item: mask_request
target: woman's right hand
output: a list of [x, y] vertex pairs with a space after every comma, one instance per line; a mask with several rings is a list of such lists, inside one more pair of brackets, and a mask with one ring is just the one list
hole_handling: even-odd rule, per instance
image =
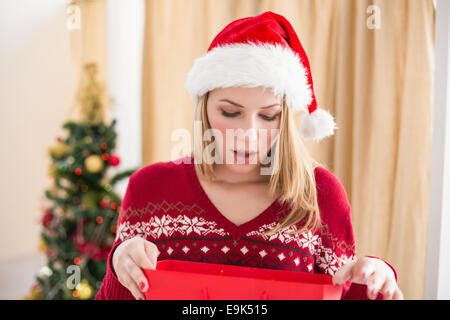
[[113, 267], [120, 283], [130, 291], [137, 300], [144, 300], [144, 292], [148, 291], [149, 286], [148, 282], [142, 269], [156, 269], [158, 250], [156, 245], [138, 236], [136, 236], [121, 243], [114, 252], [112, 259]]

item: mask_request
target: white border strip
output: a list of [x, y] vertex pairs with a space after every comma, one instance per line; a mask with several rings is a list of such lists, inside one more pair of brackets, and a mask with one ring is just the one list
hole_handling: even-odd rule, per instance
[[425, 299], [450, 299], [450, 170], [450, 80], [448, 75], [450, 70], [450, 2], [446, 0], [436, 0], [436, 20], [435, 31], [436, 36], [435, 55], [434, 92], [432, 150], [430, 198], [430, 207], [428, 227], [428, 244], [425, 280]]

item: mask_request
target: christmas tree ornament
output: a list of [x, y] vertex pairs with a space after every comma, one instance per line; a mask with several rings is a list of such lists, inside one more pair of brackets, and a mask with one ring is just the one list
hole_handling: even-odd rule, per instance
[[64, 173], [68, 172], [69, 168], [66, 164], [62, 164], [59, 169], [59, 171], [60, 169], [62, 173]]
[[289, 21], [284, 16], [268, 11], [261, 14], [236, 20], [228, 24], [213, 40], [204, 55], [196, 59], [187, 76], [185, 86], [197, 105], [200, 97], [216, 88], [235, 87], [263, 87], [271, 89], [276, 96], [285, 98], [287, 105], [295, 112], [303, 111], [299, 130], [302, 137], [307, 140], [320, 140], [328, 136], [333, 135], [336, 125], [332, 116], [328, 111], [318, 108], [314, 92], [311, 68], [307, 55], [295, 31]]
[[99, 205], [103, 208], [109, 208], [110, 204], [108, 200], [109, 199], [102, 199], [99, 204], [101, 204]]
[[79, 296], [79, 291], [77, 290], [73, 290], [72, 295], [74, 298], [78, 298]]
[[71, 183], [68, 179], [64, 178], [60, 178], [59, 181], [60, 185], [65, 188], [70, 188], [72, 184]]
[[85, 159], [84, 164], [85, 167], [89, 173], [95, 173], [93, 174], [100, 172], [104, 167], [104, 162], [101, 157], [100, 157], [97, 155], [90, 155]]
[[62, 199], [67, 197], [68, 195], [67, 191], [63, 189], [58, 189], [56, 193], [57, 197], [61, 198]]
[[26, 296], [23, 298], [26, 300], [39, 300], [43, 298], [43, 294], [42, 287], [37, 283], [35, 283], [31, 288], [30, 293]]
[[53, 164], [50, 164], [48, 172], [48, 175], [52, 177], [56, 176], [58, 171], [58, 168], [56, 164], [52, 163]]
[[76, 289], [78, 292], [78, 297], [83, 300], [86, 300], [91, 298], [93, 294], [93, 292], [92, 288], [89, 284], [87, 280], [83, 279], [76, 287]]
[[96, 223], [98, 224], [102, 224], [103, 222], [103, 218], [101, 216], [97, 216], [96, 219]]
[[48, 211], [46, 211], [43, 216], [41, 222], [44, 227], [44, 228], [48, 228], [50, 224], [53, 220], [54, 216]]
[[66, 144], [62, 142], [61, 142], [52, 147], [49, 148], [49, 154], [53, 157], [57, 159], [60, 159], [66, 156], [70, 151], [70, 147]]
[[110, 157], [108, 153], [103, 153], [101, 156], [102, 159], [106, 161], [108, 161]]
[[117, 156], [114, 155], [109, 158], [108, 163], [112, 166], [118, 166], [120, 163], [120, 158]]
[[39, 272], [40, 275], [46, 277], [50, 277], [53, 273], [53, 271], [47, 266], [45, 266], [41, 268]]
[[82, 168], [78, 167], [76, 167], [74, 171], [74, 172], [77, 176], [81, 176], [83, 171], [82, 172]]
[[[45, 251], [46, 255], [50, 258], [52, 258], [56, 255], [55, 251], [51, 250], [52, 249], [47, 248], [46, 253]], [[48, 234], [51, 235], [51, 233]]]
[[54, 262], [53, 265], [56, 270], [62, 270], [63, 268], [63, 263], [62, 265], [61, 261], [58, 260]]
[[73, 260], [74, 264], [76, 265], [80, 265], [81, 263], [81, 259], [79, 257], [75, 257]]
[[38, 247], [38, 251], [41, 252], [45, 252], [47, 248], [47, 247], [44, 240], [42, 239], [40, 239]]

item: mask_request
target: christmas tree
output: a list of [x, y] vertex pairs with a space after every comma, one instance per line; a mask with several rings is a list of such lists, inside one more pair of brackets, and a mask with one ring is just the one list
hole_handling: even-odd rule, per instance
[[87, 64], [78, 93], [77, 106], [78, 115], [76, 121], [70, 120], [63, 124], [65, 137], [58, 137], [56, 145], [52, 146], [49, 151], [51, 161], [49, 173], [51, 185], [45, 192], [43, 210], [41, 238], [39, 248], [46, 254], [47, 264], [39, 272], [28, 299], [93, 299], [106, 272], [106, 259], [114, 240], [117, 217], [121, 202], [120, 198], [114, 191], [113, 187], [119, 180], [129, 177], [135, 170], [129, 170], [111, 176], [107, 174], [109, 168], [119, 165], [120, 159], [114, 152], [116, 143], [115, 120], [105, 121], [108, 101], [102, 86], [97, 79], [97, 68], [95, 64]]

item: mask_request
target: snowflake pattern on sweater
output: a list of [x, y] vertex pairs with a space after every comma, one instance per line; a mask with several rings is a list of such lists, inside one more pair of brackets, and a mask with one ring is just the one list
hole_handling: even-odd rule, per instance
[[111, 265], [111, 257], [116, 247], [128, 239], [138, 236], [154, 243], [158, 249], [158, 261], [168, 259], [226, 264], [304, 272], [334, 275], [340, 267], [356, 258], [350, 206], [343, 186], [331, 172], [322, 167], [316, 167], [315, 174], [322, 225], [317, 231], [305, 231], [298, 234], [296, 224], [269, 236], [263, 233], [273, 228], [287, 212], [287, 207], [276, 201], [253, 219], [239, 226], [235, 225], [221, 214], [208, 197], [199, 182], [192, 157], [188, 156], [177, 161], [160, 162], [144, 167], [131, 176], [121, 207], [115, 242], [108, 259], [106, 276], [97, 295], [97, 299], [129, 299], [133, 298], [126, 288], [120, 284]]
[[[217, 223], [194, 216], [192, 219], [185, 215], [173, 216], [166, 214], [161, 216], [152, 216], [148, 222], [143, 221], [132, 224], [128, 220], [118, 226], [116, 240], [122, 242], [133, 237], [138, 236], [158, 244], [158, 240], [169, 237], [193, 235], [203, 237], [213, 234], [225, 237], [230, 237], [229, 233], [225, 232], [223, 228], [217, 228]], [[263, 239], [263, 240], [304, 250], [303, 256], [315, 257], [314, 262], [325, 273], [332, 275], [343, 265], [354, 259], [351, 246], [348, 251], [344, 251], [338, 256], [333, 248], [328, 247], [323, 244], [322, 237], [326, 237], [331, 236], [327, 233], [312, 234], [311, 230], [295, 235], [297, 228], [293, 226], [280, 231], [273, 235], [268, 236], [263, 233], [273, 228], [276, 224], [276, 222], [269, 224], [264, 224], [257, 230], [246, 233], [245, 236], [254, 239]], [[281, 261], [289, 258], [294, 267], [298, 267], [301, 263], [301, 255], [294, 255], [291, 250], [288, 257], [281, 250], [276, 256]], [[256, 249], [256, 246], [248, 246], [244, 244], [239, 247], [239, 251], [243, 256]], [[164, 246], [166, 258], [173, 258], [177, 255], [173, 254], [177, 249], [172, 246]], [[220, 254], [227, 255], [231, 248], [224, 244], [215, 254]], [[187, 256], [192, 246], [186, 245], [179, 249]], [[269, 254], [265, 249], [261, 249], [257, 253], [262, 259]], [[200, 249], [205, 255], [211, 249], [205, 245]], [[309, 263], [306, 267], [308, 272], [313, 272], [313, 264]], [[324, 225], [322, 230], [327, 229]], [[217, 243], [212, 245], [217, 247]]]

